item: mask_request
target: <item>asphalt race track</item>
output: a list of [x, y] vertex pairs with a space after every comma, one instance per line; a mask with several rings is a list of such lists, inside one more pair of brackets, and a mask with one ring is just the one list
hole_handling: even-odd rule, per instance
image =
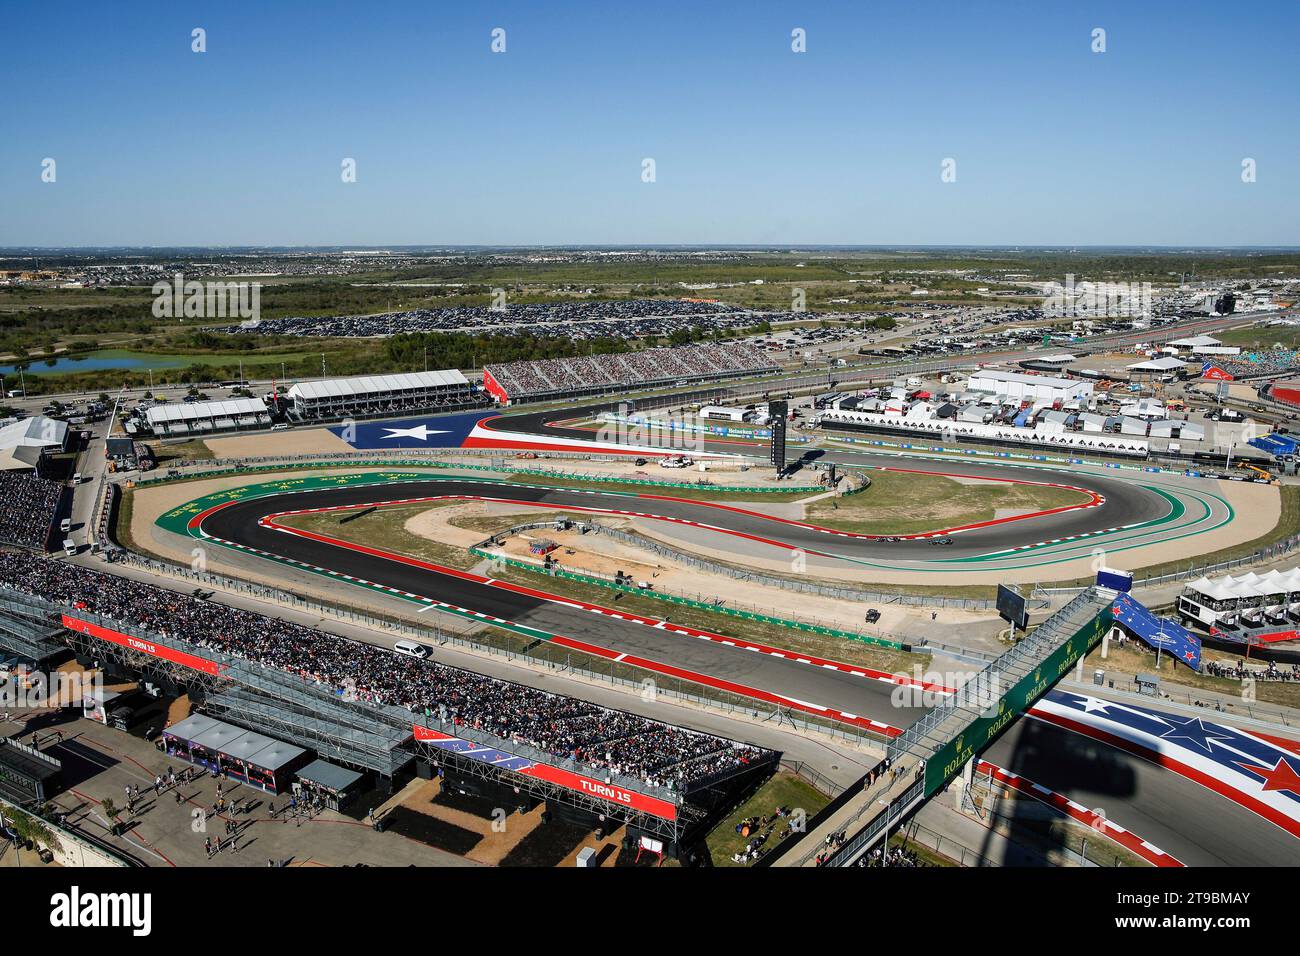
[[[597, 614], [567, 600], [547, 598], [469, 574], [359, 548], [345, 542], [305, 536], [262, 523], [266, 516], [282, 512], [444, 496], [485, 496], [536, 502], [550, 508], [567, 509], [576, 504], [624, 510], [633, 499], [623, 496], [436, 478], [384, 486], [345, 487], [272, 495], [231, 503], [208, 513], [193, 527], [195, 532], [244, 549], [379, 584], [402, 593], [426, 597], [491, 618], [527, 626], [572, 641], [658, 663], [664, 673], [680, 673], [692, 679], [702, 676], [715, 685], [731, 684], [772, 695], [802, 709], [835, 716], [842, 714], [899, 728], [914, 721], [921, 710], [895, 707], [890, 698], [896, 684], [787, 657], [760, 653], [607, 614]], [[693, 502], [643, 502], [646, 511], [655, 505], [665, 511], [694, 514], [703, 509]]]
[[[616, 610], [588, 605], [528, 588], [277, 525], [276, 514], [460, 496], [523, 503], [580, 517], [585, 513], [634, 515], [706, 538], [726, 536], [739, 546], [787, 554], [794, 549], [866, 566], [934, 572], [1037, 566], [1087, 557], [1099, 545], [1114, 550], [1199, 534], [1233, 520], [1232, 508], [1214, 492], [1215, 482], [1179, 480], [1140, 472], [1104, 474], [1046, 466], [1024, 466], [819, 448], [823, 461], [979, 479], [1067, 485], [1091, 496], [1082, 507], [952, 529], [934, 529], [954, 542], [938, 548], [921, 536], [892, 542], [770, 517], [743, 505], [729, 506], [658, 495], [585, 490], [447, 477], [272, 493], [210, 508], [191, 522], [190, 533], [238, 549], [508, 627], [528, 629], [563, 646], [876, 730], [893, 733], [915, 721], [925, 708], [898, 701], [899, 687], [882, 674], [788, 654]], [[1191, 866], [1290, 862], [1291, 840], [1274, 825], [1203, 787], [1130, 755], [1039, 720], [1021, 720], [984, 755], [995, 763], [1095, 808]], [[500, 428], [540, 435], [555, 435], [556, 413], [491, 418]], [[706, 450], [736, 452], [735, 445], [707, 442]], [[564, 409], [565, 420], [599, 410]], [[591, 437], [575, 428], [572, 437]]]
[[[1135, 471], [1100, 474], [1049, 465], [979, 462], [917, 452], [905, 455], [820, 446], [805, 452], [806, 457], [860, 468], [936, 474], [952, 477], [1060, 485], [1078, 489], [1102, 499], [1094, 506], [993, 523], [982, 527], [933, 530], [952, 539], [952, 546], [934, 547], [921, 535], [894, 542], [850, 537], [834, 532], [786, 530], [777, 537], [789, 546], [882, 570], [914, 570], [931, 575], [1044, 567], [1090, 557], [1100, 547], [1111, 553], [1192, 537], [1221, 527], [1234, 520], [1233, 508], [1216, 491], [1214, 482]], [[591, 439], [591, 432], [562, 423], [593, 417], [616, 406], [609, 404], [488, 418], [483, 427], [546, 437]], [[757, 444], [705, 440], [703, 451], [733, 455], [740, 451], [763, 455]], [[728, 528], [747, 531], [736, 520], [729, 518]]]
[[[190, 534], [344, 579], [355, 579], [410, 598], [439, 602], [458, 612], [533, 628], [562, 643], [633, 663], [650, 662], [649, 669], [707, 683], [877, 729], [906, 727], [920, 712], [891, 700], [896, 685], [839, 667], [739, 647], [715, 634], [709, 640], [650, 618], [649, 626], [624, 613], [601, 613], [547, 593], [425, 563], [403, 556], [277, 525], [273, 516], [286, 512], [370, 506], [454, 497], [526, 503], [576, 516], [588, 513], [643, 516], [711, 535], [739, 536], [746, 544], [788, 554], [798, 548], [847, 555], [849, 560], [895, 562], [902, 548], [930, 555], [941, 551], [945, 562], [1006, 547], [1014, 528], [1069, 518], [1089, 521], [1113, 502], [1068, 513], [977, 528], [955, 535], [956, 544], [939, 549], [920, 541], [885, 542], [866, 537], [844, 537], [736, 507], [662, 496], [562, 488], [448, 477], [280, 492], [228, 503], [203, 513], [190, 526]], [[1167, 515], [1167, 502], [1159, 496], [1136, 496], [1120, 482], [1089, 478], [1090, 490], [1107, 495], [1116, 484], [1121, 507], [1150, 507]]]
[[1295, 866], [1297, 839], [1264, 818], [1210, 790], [1139, 757], [1032, 717], [1018, 721], [983, 754], [983, 758], [1102, 813], [1189, 866]]
[[[313, 538], [262, 522], [269, 515], [290, 511], [460, 496], [533, 504], [553, 511], [642, 516], [711, 540], [724, 535], [731, 550], [753, 549], [786, 559], [796, 550], [865, 566], [942, 573], [1055, 563], [1089, 556], [1096, 548], [1121, 549], [1127, 544], [1195, 534], [1231, 520], [1231, 509], [1212, 492], [1213, 482], [1167, 482], [1152, 474], [1133, 479], [1068, 471], [949, 460], [905, 463], [913, 470], [979, 479], [1065, 484], [1092, 496], [1085, 507], [996, 521], [959, 529], [933, 529], [953, 542], [937, 548], [922, 536], [893, 541], [832, 531], [813, 525], [773, 518], [741, 506], [722, 505], [658, 495], [556, 488], [515, 483], [432, 478], [381, 486], [341, 487], [283, 493], [232, 503], [204, 516], [192, 533], [338, 577], [359, 579], [398, 593], [440, 602], [477, 616], [527, 626], [607, 656], [629, 655], [657, 666], [650, 669], [710, 683], [858, 723], [903, 728], [917, 717], [918, 710], [894, 706], [892, 684], [770, 653], [765, 654], [625, 619], [629, 615], [598, 614], [562, 599], [386, 553], [369, 551], [340, 540]], [[607, 405], [490, 419], [517, 431], [546, 435], [557, 416], [590, 415]], [[834, 451], [834, 459], [866, 467], [901, 469], [897, 455]]]

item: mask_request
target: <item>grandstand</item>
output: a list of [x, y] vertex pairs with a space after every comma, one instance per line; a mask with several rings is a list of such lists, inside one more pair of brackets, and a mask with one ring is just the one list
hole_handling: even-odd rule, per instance
[[49, 550], [54, 538], [54, 525], [63, 497], [64, 486], [60, 483], [35, 476], [32, 472], [0, 471], [0, 542], [38, 550]]
[[110, 655], [122, 666], [186, 691], [216, 717], [314, 749], [347, 743], [330, 757], [391, 777], [415, 757], [485, 785], [561, 804], [589, 816], [612, 815], [674, 844], [702, 832], [704, 820], [733, 805], [742, 790], [768, 774], [780, 755], [773, 751], [426, 660], [136, 581], [21, 552], [0, 550], [0, 611], [36, 624], [61, 623], [65, 641], [95, 660]]
[[292, 386], [287, 393], [289, 401], [288, 416], [295, 421], [326, 421], [347, 418], [370, 418], [425, 410], [444, 411], [476, 407], [487, 403], [459, 370], [446, 370], [301, 382]]
[[634, 352], [494, 364], [484, 366], [484, 388], [502, 404], [542, 399], [584, 396], [682, 382], [694, 383], [777, 370], [777, 366], [762, 352], [749, 344], [728, 342], [643, 350]]
[[1293, 375], [1300, 364], [1300, 352], [1289, 349], [1273, 349], [1244, 353], [1234, 357], [1214, 357], [1213, 365], [1236, 380], [1246, 380]]

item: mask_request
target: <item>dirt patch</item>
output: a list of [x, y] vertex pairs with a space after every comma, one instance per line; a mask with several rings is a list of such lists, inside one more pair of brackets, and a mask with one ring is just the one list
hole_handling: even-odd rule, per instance
[[351, 446], [327, 429], [323, 428], [291, 429], [277, 432], [251, 433], [219, 438], [209, 438], [204, 441], [215, 457], [229, 459], [326, 453], [348, 452], [353, 450]]
[[[499, 809], [486, 799], [445, 788], [443, 779], [437, 778], [414, 788], [405, 798], [398, 809], [431, 818], [442, 827], [450, 828], [470, 836], [456, 836], [462, 845], [469, 844], [460, 854], [485, 865], [498, 865], [541, 824], [541, 805], [528, 813], [520, 814], [509, 808], [500, 808], [507, 812], [501, 817]], [[442, 831], [438, 831], [440, 838], [447, 839]], [[418, 830], [420, 824], [407, 824]]]
[[626, 826], [621, 826], [599, 841], [592, 831], [557, 865], [564, 867], [576, 866], [577, 857], [581, 851], [589, 847], [596, 849], [595, 862], [598, 867], [614, 867], [618, 860], [626, 830]]
[[410, 517], [405, 524], [405, 530], [413, 535], [462, 548], [469, 548], [491, 535], [517, 525], [548, 520], [562, 513], [526, 506], [519, 506], [496, 502], [464, 501], [445, 508], [433, 509]]

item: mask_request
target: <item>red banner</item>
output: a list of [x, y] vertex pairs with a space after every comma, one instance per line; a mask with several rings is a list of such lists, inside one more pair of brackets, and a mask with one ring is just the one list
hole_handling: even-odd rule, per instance
[[216, 676], [220, 671], [220, 666], [216, 662], [141, 639], [63, 614], [62, 623], [65, 628], [97, 638], [111, 642], [130, 649], [143, 652], [155, 657], [179, 664], [201, 672]]
[[[495, 750], [416, 724], [413, 729], [415, 739], [467, 757], [500, 766], [525, 776], [534, 778], [572, 790], [581, 794], [668, 820], [677, 820], [677, 806], [671, 802], [553, 766], [529, 761], [528, 766], [510, 766], [504, 763], [510, 756], [508, 752]], [[512, 758], [521, 762], [526, 758]]]
[[1272, 398], [1279, 401], [1294, 405], [1300, 405], [1300, 388], [1293, 384], [1284, 386], [1280, 385], [1274, 385], [1269, 393]]
[[1234, 381], [1234, 376], [1220, 368], [1206, 363], [1203, 368], [1201, 377], [1206, 380], [1219, 381]]
[[533, 777], [574, 790], [583, 794], [624, 806], [668, 820], [676, 820], [678, 808], [673, 803], [588, 777], [569, 771], [543, 764], [533, 764], [531, 768], [520, 772], [524, 775]]

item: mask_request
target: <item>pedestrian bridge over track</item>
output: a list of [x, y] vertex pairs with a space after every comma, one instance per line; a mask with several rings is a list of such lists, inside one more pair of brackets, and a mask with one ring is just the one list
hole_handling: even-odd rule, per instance
[[[805, 836], [782, 845], [762, 862], [775, 866], [851, 866], [889, 833], [890, 829], [938, 792], [1080, 661], [1110, 631], [1117, 591], [1095, 585], [1082, 592], [1030, 634], [974, 676], [890, 743], [885, 760], [811, 820]], [[841, 845], [831, 850], [827, 838], [842, 833], [853, 834]]]

